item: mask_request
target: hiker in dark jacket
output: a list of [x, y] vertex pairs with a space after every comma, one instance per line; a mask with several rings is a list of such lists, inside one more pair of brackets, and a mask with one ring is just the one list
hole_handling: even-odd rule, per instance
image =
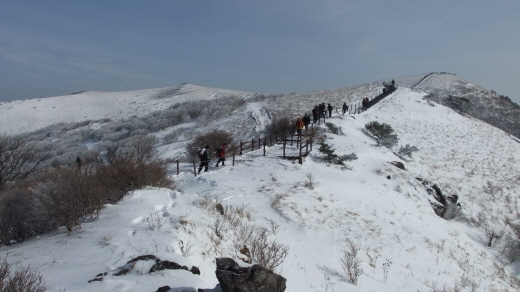
[[227, 146], [226, 143], [223, 143], [222, 145], [217, 148], [216, 153], [218, 160], [216, 164], [216, 167], [218, 167], [220, 162], [222, 162], [222, 166], [225, 166], [225, 162], [226, 146]]
[[318, 121], [319, 117], [319, 108], [317, 104], [312, 111], [313, 117], [313, 123], [316, 123]]
[[205, 147], [200, 150], [199, 151], [199, 155], [201, 162], [198, 171], [199, 175], [200, 174], [203, 167], [205, 167], [205, 173], [206, 171], [207, 173], [210, 160], [209, 146], [207, 144]]
[[322, 116], [324, 118], [326, 117], [325, 112], [325, 107], [326, 109], [325, 103], [323, 103], [319, 105], [320, 113], [319, 119], [320, 118], [321, 120]]
[[329, 114], [329, 119], [331, 117], [333, 108], [330, 104], [330, 102], [327, 107]]
[[310, 123], [310, 116], [307, 114], [305, 114], [303, 118], [303, 122], [304, 124], [305, 130], [308, 130], [308, 126]]
[[344, 103], [343, 106], [343, 116], [345, 114], [348, 109], [348, 107], [346, 103]]

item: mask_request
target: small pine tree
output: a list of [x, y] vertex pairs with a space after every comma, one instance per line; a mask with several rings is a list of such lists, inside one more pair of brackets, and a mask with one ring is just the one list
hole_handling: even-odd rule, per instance
[[398, 141], [397, 135], [394, 132], [393, 128], [389, 125], [384, 123], [380, 123], [376, 121], [373, 121], [366, 124], [365, 127], [373, 136], [375, 136], [377, 142], [377, 146], [384, 146], [390, 148], [396, 145]]

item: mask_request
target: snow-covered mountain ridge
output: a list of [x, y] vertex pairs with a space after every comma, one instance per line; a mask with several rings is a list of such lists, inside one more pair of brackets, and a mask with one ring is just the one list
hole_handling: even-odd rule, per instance
[[[363, 114], [349, 116], [334, 112], [330, 122], [341, 128], [345, 135], [327, 134], [326, 142], [340, 155], [354, 153], [359, 157], [348, 164], [350, 170], [326, 164], [317, 149], [300, 165], [269, 154], [264, 158], [261, 151], [246, 154], [236, 165], [210, 169], [208, 173], [194, 177], [187, 162], [181, 174], [172, 176], [180, 186], [178, 191], [150, 188], [134, 192], [117, 205], [108, 205], [97, 220], [83, 223], [81, 230], [68, 234], [62, 229], [15, 246], [0, 249], [10, 262], [37, 268], [45, 277], [49, 291], [154, 291], [165, 284], [173, 288], [169, 292], [194, 291], [198, 288], [214, 288], [216, 284], [214, 258], [223, 256], [240, 257], [238, 250], [244, 231], [263, 227], [269, 231], [269, 239], [288, 246], [288, 257], [275, 271], [287, 279], [287, 291], [518, 291], [518, 258], [512, 262], [506, 251], [513, 233], [504, 221], [518, 219], [520, 184], [520, 144], [510, 135], [477, 119], [460, 114], [425, 97], [427, 93], [402, 87]], [[344, 102], [353, 102], [380, 89], [379, 82], [354, 88], [254, 100], [212, 123], [197, 125], [201, 132], [215, 128], [258, 134], [271, 118], [261, 109], [268, 109], [273, 116], [296, 116], [311, 109], [316, 102], [329, 102], [338, 106]], [[399, 146], [411, 145], [420, 150], [403, 160], [395, 155], [399, 147], [391, 150], [374, 146], [375, 142], [361, 131], [370, 120], [392, 125], [399, 139]], [[196, 276], [183, 271], [164, 271], [148, 274], [149, 263], [139, 263], [126, 276], [114, 276], [113, 272], [133, 258], [144, 254], [154, 254], [161, 258], [200, 267], [201, 275]], [[426, 179], [438, 185], [446, 195], [458, 195], [463, 214], [450, 222], [437, 216], [431, 207], [430, 197], [417, 177]], [[359, 248], [358, 254], [363, 272], [356, 286], [350, 283], [339, 261], [350, 243]], [[192, 124], [181, 124], [153, 134], [159, 138], [158, 151], [163, 158], [175, 158], [181, 153], [189, 137], [166, 143], [165, 136], [180, 127], [189, 128]], [[210, 207], [217, 202], [236, 209], [238, 214], [245, 214], [235, 226]], [[494, 226], [505, 233], [487, 248], [486, 230]], [[98, 273], [106, 273], [103, 281], [89, 283]], [[406, 171], [391, 165], [392, 161], [403, 161]], [[314, 188], [308, 187], [309, 173], [313, 176]], [[151, 226], [149, 222], [153, 218], [162, 225]], [[214, 232], [217, 226], [221, 226], [220, 237]]]
[[26, 100], [22, 100], [0, 103], [0, 133], [17, 135], [26, 132], [31, 132], [55, 124], [80, 122], [89, 120], [93, 121], [106, 119], [114, 121], [125, 119], [135, 116], [140, 117], [154, 112], [166, 109], [175, 104], [189, 101], [210, 100], [228, 96], [235, 96], [239, 98], [246, 98], [253, 95], [253, 93], [239, 91], [205, 87], [189, 84], [184, 84], [178, 86], [165, 88], [149, 89], [125, 92], [99, 92], [89, 91], [70, 95]]

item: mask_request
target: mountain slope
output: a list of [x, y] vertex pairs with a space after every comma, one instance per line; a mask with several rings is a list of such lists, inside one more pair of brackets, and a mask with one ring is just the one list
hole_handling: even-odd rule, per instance
[[492, 91], [471, 83], [455, 75], [446, 73], [432, 73], [419, 83], [412, 87], [417, 90], [421, 90], [429, 94], [430, 99], [437, 102], [482, 120], [515, 136], [520, 138], [520, 106], [512, 102], [509, 98], [499, 95]]
[[187, 84], [174, 87], [150, 89], [126, 92], [84, 92], [71, 95], [27, 100], [23, 100], [0, 103], [0, 134], [11, 134], [15, 135], [40, 129], [54, 124], [67, 123], [73, 123], [86, 121], [109, 120], [116, 121], [129, 118], [133, 116], [141, 117], [156, 111], [164, 110], [176, 104], [188, 101], [213, 100], [221, 97], [234, 96], [241, 98], [246, 98], [254, 95], [253, 93], [215, 88], [210, 88]]
[[[12, 262], [37, 268], [44, 275], [50, 291], [152, 291], [167, 284], [172, 288], [170, 292], [197, 291], [187, 287], [212, 288], [216, 285], [214, 257], [245, 257], [239, 251], [249, 230], [266, 229], [270, 241], [289, 247], [287, 258], [275, 271], [287, 278], [287, 291], [459, 291], [463, 288], [468, 291], [518, 291], [518, 266], [501, 253], [511, 232], [504, 223], [504, 219], [518, 217], [520, 185], [518, 181], [520, 145], [508, 134], [479, 120], [458, 114], [450, 109], [424, 99], [425, 94], [402, 87], [368, 111], [354, 116], [335, 114], [328, 121], [343, 129], [344, 135], [328, 133], [326, 142], [340, 155], [355, 153], [358, 159], [348, 163], [349, 169], [323, 163], [321, 154], [315, 149], [302, 165], [278, 158], [270, 147], [265, 158], [261, 150], [241, 156], [236, 165], [218, 169], [193, 177], [191, 164], [182, 164], [182, 174], [173, 177], [180, 186], [180, 191], [150, 188], [133, 193], [118, 205], [108, 206], [98, 219], [83, 223], [83, 229], [69, 234], [61, 230], [0, 251]], [[353, 89], [322, 95], [313, 92], [306, 101], [293, 96], [258, 101], [226, 119], [242, 119], [252, 113], [265, 124], [260, 109], [268, 108], [279, 114], [292, 110], [305, 109], [324, 96], [334, 96], [337, 101], [371, 92], [371, 86], [351, 94]], [[410, 144], [420, 150], [402, 160], [387, 148], [374, 147], [375, 142], [361, 131], [370, 120], [390, 124], [398, 135], [400, 145]], [[194, 276], [185, 271], [165, 271], [148, 274], [149, 263], [139, 263], [125, 276], [112, 275], [133, 258], [144, 253], [200, 267], [202, 275]], [[463, 213], [455, 220], [447, 221], [437, 216], [430, 205], [431, 197], [417, 177], [426, 179], [438, 185], [446, 195], [459, 195]], [[340, 259], [350, 243], [359, 249], [357, 256], [364, 272], [356, 285], [351, 284], [341, 266]], [[162, 158], [175, 158], [184, 146], [184, 141], [159, 144]], [[489, 248], [486, 244], [485, 225], [498, 225], [506, 234]], [[221, 216], [214, 208], [219, 201], [235, 215], [236, 220]], [[403, 161], [406, 171], [391, 165], [392, 161]], [[103, 280], [89, 283], [97, 274], [106, 272]], [[156, 134], [161, 138], [167, 134], [166, 130]], [[308, 187], [312, 175], [315, 188]]]

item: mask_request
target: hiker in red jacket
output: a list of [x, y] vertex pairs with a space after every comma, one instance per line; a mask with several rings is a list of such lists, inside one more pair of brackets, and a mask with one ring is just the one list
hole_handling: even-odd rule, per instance
[[216, 167], [218, 167], [220, 162], [222, 162], [222, 166], [225, 166], [225, 160], [226, 148], [227, 144], [225, 143], [224, 142], [221, 146], [217, 147], [216, 154], [218, 158], [218, 160], [216, 164]]

